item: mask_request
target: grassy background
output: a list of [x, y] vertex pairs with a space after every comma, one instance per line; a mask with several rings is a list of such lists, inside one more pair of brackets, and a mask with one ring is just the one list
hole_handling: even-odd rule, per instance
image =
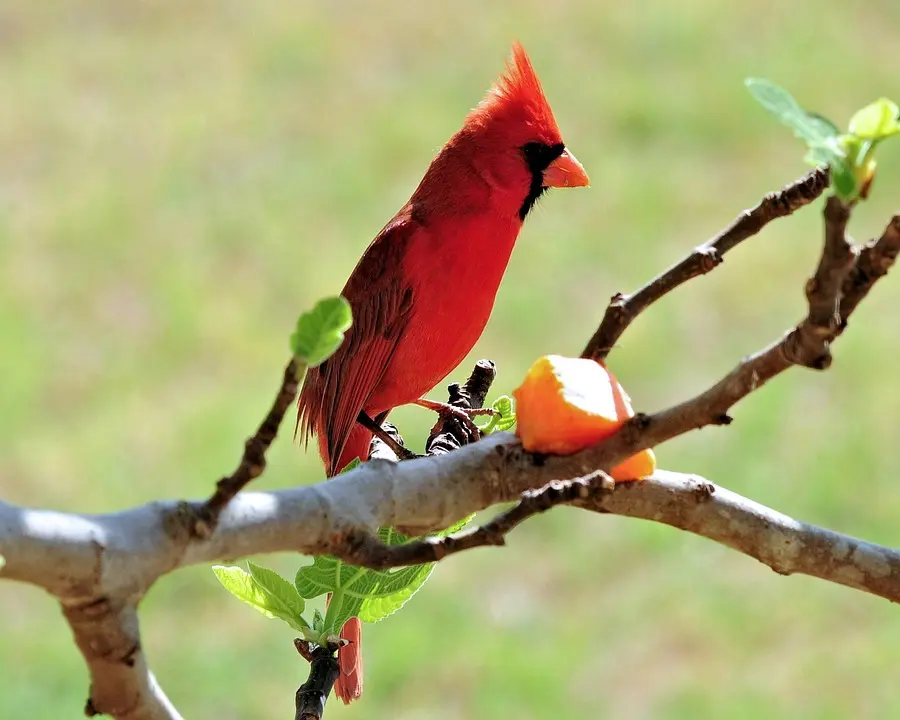
[[[372, 236], [408, 196], [431, 157], [498, 73], [514, 36], [529, 47], [568, 143], [595, 181], [589, 191], [552, 193], [528, 220], [486, 333], [470, 358], [491, 357], [500, 367], [497, 390], [510, 390], [539, 353], [580, 351], [613, 291], [633, 288], [729, 222], [737, 212], [803, 172], [800, 144], [755, 106], [740, 84], [745, 75], [769, 76], [793, 90], [803, 103], [844, 122], [853, 110], [883, 94], [896, 97], [896, 35], [900, 4], [871, 0], [863, 13], [837, 2], [598, 2], [432, 3], [318, 2], [61, 2], [0, 5], [0, 420], [0, 494], [9, 501], [77, 511], [111, 511], [158, 498], [201, 497], [236, 460], [242, 440], [260, 418], [278, 382], [291, 326], [299, 311], [338, 288]], [[595, 717], [883, 717], [899, 715], [900, 612], [882, 600], [806, 578], [786, 578], [710, 542], [653, 524], [559, 510], [516, 531], [507, 549], [476, 551], [448, 561], [402, 614], [367, 630], [367, 690], [363, 703], [328, 710], [334, 718]], [[699, 473], [799, 518], [887, 544], [897, 544], [900, 384], [896, 380], [900, 280], [891, 277], [860, 310], [828, 374], [792, 371], [735, 408], [736, 424], [673, 441], [657, 453], [664, 467]], [[721, 269], [653, 309], [627, 333], [611, 362], [640, 410], [653, 410], [700, 389], [797, 319], [803, 308], [802, 286], [820, 246], [820, 203], [736, 250]], [[303, 672], [283, 625], [265, 621], [223, 593], [206, 567], [181, 571], [160, 581], [142, 605], [145, 648], [162, 684], [189, 718], [289, 718]], [[86, 673], [54, 601], [28, 586], [0, 586], [0, 716], [34, 718], [77, 717], [87, 695]], [[887, 145], [871, 202], [855, 214], [852, 229], [860, 239], [879, 233], [898, 199], [900, 148]], [[281, 438], [260, 488], [317, 481], [319, 465]], [[424, 430], [430, 418], [412, 408], [395, 414], [403, 428]], [[264, 559], [291, 571], [296, 557]]]

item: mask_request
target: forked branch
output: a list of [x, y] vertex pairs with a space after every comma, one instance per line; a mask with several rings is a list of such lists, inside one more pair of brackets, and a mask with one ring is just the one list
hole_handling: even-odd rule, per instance
[[766, 195], [757, 206], [740, 214], [732, 223], [713, 238], [695, 249], [682, 260], [632, 294], [617, 293], [612, 299], [599, 326], [582, 353], [582, 357], [602, 360], [606, 358], [630, 324], [651, 305], [685, 282], [711, 271], [721, 263], [725, 254], [745, 240], [757, 234], [771, 221], [789, 215], [818, 198], [828, 186], [830, 178], [827, 169], [818, 168], [777, 192]]
[[[0, 577], [34, 583], [60, 598], [92, 675], [90, 711], [129, 720], [153, 720], [180, 717], [155, 684], [142, 654], [135, 607], [158, 577], [184, 566], [259, 553], [289, 550], [309, 554], [332, 554], [355, 564], [378, 568], [435, 560], [471, 547], [501, 544], [507, 533], [529, 516], [559, 504], [659, 521], [718, 541], [756, 558], [782, 573], [804, 573], [900, 601], [900, 553], [796, 521], [694, 476], [661, 472], [643, 481], [611, 486], [605, 472], [638, 451], [704, 426], [730, 423], [729, 409], [737, 402], [791, 366], [828, 367], [832, 342], [846, 329], [848, 318], [880, 278], [892, 267], [900, 250], [900, 214], [891, 220], [881, 237], [856, 250], [845, 235], [849, 209], [832, 198], [826, 203], [824, 251], [807, 286], [807, 315], [783, 337], [745, 359], [709, 389], [686, 402], [654, 414], [635, 416], [615, 436], [570, 456], [538, 456], [525, 452], [515, 437], [501, 433], [442, 455], [399, 463], [375, 460], [325, 483], [273, 493], [238, 492], [265, 468], [265, 454], [297, 392], [296, 369], [289, 365], [269, 414], [246, 446], [240, 464], [206, 503], [155, 503], [119, 513], [93, 516], [25, 509], [0, 502], [0, 551], [5, 561]], [[728, 250], [769, 223], [814, 200], [827, 186], [827, 174], [819, 169], [739, 217], [729, 228], [633, 295], [615, 297], [584, 354], [602, 360], [638, 314], [679, 285], [711, 269]], [[449, 538], [387, 548], [376, 540], [377, 527], [391, 525], [410, 535], [424, 535], [489, 506], [516, 500], [520, 502], [485, 525]]]

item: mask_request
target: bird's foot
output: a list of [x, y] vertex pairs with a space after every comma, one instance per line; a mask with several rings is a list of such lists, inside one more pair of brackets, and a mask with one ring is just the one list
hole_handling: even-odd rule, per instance
[[454, 418], [458, 420], [474, 439], [481, 439], [481, 432], [472, 418], [480, 416], [495, 415], [496, 411], [490, 408], [462, 408], [449, 404], [420, 398], [412, 403], [438, 413], [439, 419], [431, 430], [432, 435], [441, 431], [443, 423], [449, 418]]

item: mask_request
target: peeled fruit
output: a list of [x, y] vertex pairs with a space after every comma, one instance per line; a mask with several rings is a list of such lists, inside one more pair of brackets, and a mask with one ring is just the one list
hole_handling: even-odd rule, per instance
[[[513, 393], [516, 403], [517, 433], [526, 451], [550, 454], [571, 454], [586, 448], [615, 433], [634, 413], [628, 396], [613, 375], [600, 363], [587, 359], [548, 355], [538, 359], [529, 370], [524, 381]], [[617, 481], [636, 480], [652, 474], [656, 466], [654, 452], [646, 449], [617, 465], [609, 474]]]

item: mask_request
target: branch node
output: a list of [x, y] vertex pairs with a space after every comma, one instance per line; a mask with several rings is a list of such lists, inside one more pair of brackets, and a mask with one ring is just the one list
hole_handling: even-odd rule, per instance
[[700, 504], [705, 503], [711, 500], [716, 491], [716, 487], [710, 482], [698, 478], [699, 481], [693, 491], [693, 496], [697, 503]]
[[637, 431], [640, 432], [646, 431], [652, 423], [652, 419], [651, 415], [642, 412], [638, 413], [630, 420], [629, 425]]
[[826, 370], [832, 365], [833, 357], [829, 351], [813, 359], [807, 366], [811, 369], [818, 371], [822, 371]]
[[694, 250], [698, 258], [699, 268], [700, 273], [705, 274], [710, 272], [723, 262], [724, 258], [720, 255], [715, 247], [711, 246], [700, 246]]

